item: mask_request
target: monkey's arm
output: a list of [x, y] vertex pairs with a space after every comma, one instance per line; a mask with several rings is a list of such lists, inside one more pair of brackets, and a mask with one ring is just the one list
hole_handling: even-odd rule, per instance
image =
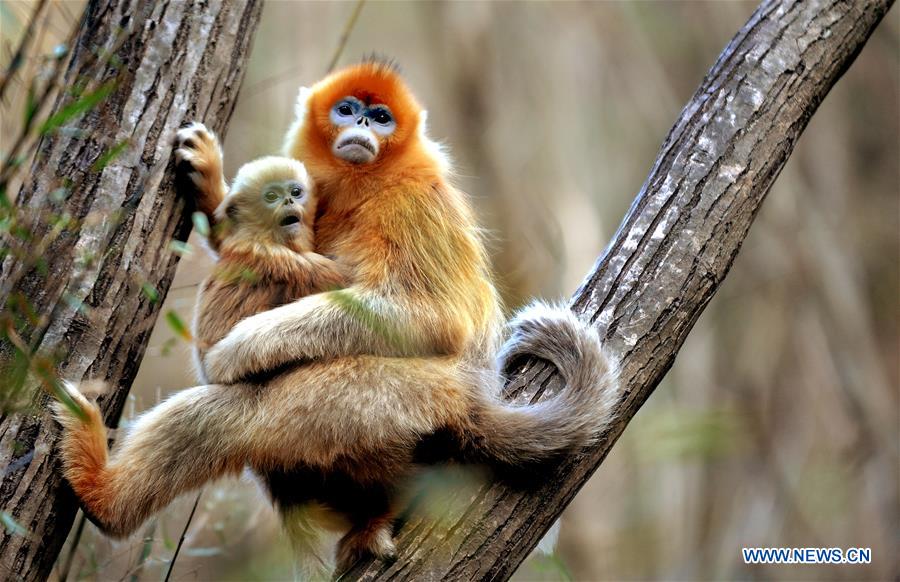
[[243, 378], [293, 362], [327, 359], [350, 355], [406, 356], [438, 354], [438, 347], [420, 332], [421, 325], [411, 325], [411, 314], [415, 313], [420, 321], [427, 317], [411, 308], [405, 310], [383, 297], [355, 285], [341, 290], [315, 294], [242, 320], [219, 342], [208, 351], [205, 357], [205, 366], [210, 381], [231, 384]]
[[310, 293], [319, 293], [325, 291], [330, 291], [346, 287], [351, 281], [351, 269], [345, 264], [314, 252], [302, 253], [302, 260], [307, 266], [307, 275], [309, 279]]

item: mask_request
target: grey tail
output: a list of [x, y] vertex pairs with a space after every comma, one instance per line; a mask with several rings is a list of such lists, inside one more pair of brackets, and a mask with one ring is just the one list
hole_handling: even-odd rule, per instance
[[477, 404], [463, 449], [470, 456], [511, 466], [518, 466], [543, 460], [591, 444], [609, 424], [619, 397], [616, 366], [604, 352], [597, 331], [583, 322], [567, 308], [535, 302], [518, 312], [510, 322], [511, 334], [498, 355], [501, 367], [519, 356], [534, 356], [548, 361], [556, 367], [566, 384], [558, 394], [536, 404], [519, 406], [489, 398]]

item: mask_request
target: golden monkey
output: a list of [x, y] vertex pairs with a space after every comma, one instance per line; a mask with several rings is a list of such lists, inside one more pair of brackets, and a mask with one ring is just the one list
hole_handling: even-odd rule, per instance
[[[70, 386], [73, 396], [90, 412], [87, 424], [60, 409], [64, 472], [89, 513], [108, 531], [125, 535], [178, 494], [248, 465], [263, 477], [286, 521], [296, 506], [317, 501], [348, 520], [350, 528], [338, 544], [338, 569], [343, 571], [364, 555], [388, 558], [394, 554], [392, 499], [415, 463], [417, 446], [434, 435], [442, 435], [460, 458], [518, 468], [588, 444], [606, 427], [618, 397], [614, 368], [603, 354], [597, 333], [567, 310], [534, 303], [512, 319], [509, 337], [500, 349], [501, 311], [477, 225], [465, 196], [450, 184], [448, 159], [426, 133], [425, 114], [396, 71], [382, 63], [368, 62], [336, 72], [299, 96], [296, 121], [288, 132], [284, 154], [304, 162], [316, 186], [319, 202], [314, 234], [316, 250], [352, 266], [355, 280], [347, 289], [311, 295], [242, 320], [203, 357], [211, 384], [181, 391], [140, 417], [108, 458], [104, 429], [97, 409]], [[497, 397], [503, 382], [497, 366], [525, 353], [552, 361], [566, 381], [566, 388], [551, 399], [531, 406], [511, 406]], [[221, 196], [216, 176], [208, 179], [207, 197]], [[201, 161], [193, 167], [222, 167], [218, 159]]]

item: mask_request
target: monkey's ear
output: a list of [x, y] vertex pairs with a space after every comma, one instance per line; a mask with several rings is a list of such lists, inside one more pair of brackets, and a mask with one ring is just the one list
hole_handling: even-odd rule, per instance
[[237, 222], [238, 214], [238, 210], [237, 205], [233, 204], [227, 204], [224, 209], [224, 213], [226, 218], [231, 221]]

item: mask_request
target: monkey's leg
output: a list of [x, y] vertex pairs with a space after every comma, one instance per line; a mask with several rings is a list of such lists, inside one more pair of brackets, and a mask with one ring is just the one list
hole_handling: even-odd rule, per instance
[[74, 385], [66, 385], [70, 394], [86, 413], [87, 419], [83, 421], [58, 402], [54, 407], [55, 416], [63, 426], [60, 447], [64, 474], [82, 503], [85, 511], [106, 533], [115, 536], [129, 535], [148, 517], [180, 494], [200, 486], [208, 481], [242, 469], [244, 462], [236, 436], [241, 434], [241, 427], [247, 408], [242, 402], [240, 386], [203, 386], [181, 391], [138, 418], [114, 449], [110, 457], [107, 448], [107, 434], [99, 408], [83, 396]]
[[365, 485], [350, 485], [340, 500], [333, 505], [350, 519], [351, 529], [338, 541], [337, 552], [336, 572], [341, 573], [347, 570], [359, 559], [370, 556], [383, 560], [390, 560], [396, 556], [396, 547], [393, 540], [393, 526], [395, 515], [391, 506], [389, 488], [382, 484], [369, 484]]
[[214, 211], [224, 199], [227, 193], [227, 186], [224, 179], [222, 150], [214, 133], [201, 123], [195, 122], [177, 131], [175, 156], [179, 163], [187, 166], [178, 169], [185, 172], [196, 188], [197, 208], [206, 215], [210, 222], [214, 223]]

